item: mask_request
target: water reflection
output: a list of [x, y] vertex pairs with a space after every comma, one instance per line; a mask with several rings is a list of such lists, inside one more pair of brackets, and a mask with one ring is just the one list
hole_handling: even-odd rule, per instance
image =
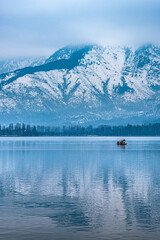
[[[2, 216], [7, 218], [8, 224], [15, 216], [20, 219], [20, 216], [37, 218], [50, 219], [49, 225], [51, 234], [56, 230], [52, 227], [60, 228], [62, 232], [67, 230], [73, 232], [88, 232], [87, 238], [110, 239], [114, 239], [112, 234], [119, 237], [119, 239], [125, 239], [126, 231], [134, 233], [132, 238], [139, 236], [147, 237], [152, 232], [158, 234], [160, 229], [160, 154], [160, 140], [154, 141], [154, 144], [150, 144], [150, 141], [140, 141], [130, 140], [129, 144], [123, 148], [115, 145], [115, 140], [97, 139], [64, 139], [54, 138], [56, 139], [20, 140], [13, 139], [11, 140], [0, 141], [0, 208]], [[39, 224], [39, 231], [44, 230], [46, 226]], [[5, 228], [4, 223], [0, 220], [1, 225], [0, 230]]]
[[127, 145], [117, 145], [117, 148], [121, 148], [121, 149], [125, 150], [126, 146]]

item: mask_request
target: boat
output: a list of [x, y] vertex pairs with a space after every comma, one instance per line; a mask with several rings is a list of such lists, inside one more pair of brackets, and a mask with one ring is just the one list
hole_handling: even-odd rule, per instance
[[126, 140], [124, 139], [120, 141], [117, 141], [117, 145], [124, 145], [122, 146], [127, 145]]

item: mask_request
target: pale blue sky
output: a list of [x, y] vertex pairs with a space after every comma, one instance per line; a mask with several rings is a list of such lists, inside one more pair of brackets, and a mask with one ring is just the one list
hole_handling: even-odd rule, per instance
[[0, 0], [0, 53], [1, 57], [34, 56], [50, 55], [56, 50], [66, 45], [88, 43], [95, 43], [103, 45], [125, 45], [140, 44], [148, 42], [160, 43], [160, 0]]

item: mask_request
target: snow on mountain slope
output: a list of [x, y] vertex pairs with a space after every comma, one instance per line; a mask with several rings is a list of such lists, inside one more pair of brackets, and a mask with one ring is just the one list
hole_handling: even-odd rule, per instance
[[137, 49], [121, 47], [103, 47], [88, 45], [90, 46], [72, 47], [67, 47], [58, 51], [45, 61], [42, 65], [32, 66], [17, 70], [13, 72], [0, 75], [0, 113], [2, 121], [22, 121], [39, 124], [75, 124], [79, 123], [88, 124], [99, 124], [103, 123], [110, 124], [116, 124], [139, 123], [159, 121], [160, 117], [160, 48], [152, 45], [143, 46]]
[[4, 59], [0, 59], [0, 74], [13, 71], [17, 69], [25, 68], [26, 67], [30, 66], [34, 66], [42, 64], [45, 62], [45, 57], [35, 58], [31, 57], [33, 58], [20, 58]]

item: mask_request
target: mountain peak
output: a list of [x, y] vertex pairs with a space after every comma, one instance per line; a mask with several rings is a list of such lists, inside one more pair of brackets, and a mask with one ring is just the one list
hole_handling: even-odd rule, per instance
[[47, 59], [46, 59], [45, 63], [48, 63], [53, 62], [59, 60], [65, 59], [66, 60], [70, 59], [72, 55], [73, 54], [77, 52], [83, 51], [85, 55], [85, 53], [86, 53], [93, 48], [93, 45], [81, 45], [79, 46], [67, 46], [63, 48], [62, 48], [57, 51]]

